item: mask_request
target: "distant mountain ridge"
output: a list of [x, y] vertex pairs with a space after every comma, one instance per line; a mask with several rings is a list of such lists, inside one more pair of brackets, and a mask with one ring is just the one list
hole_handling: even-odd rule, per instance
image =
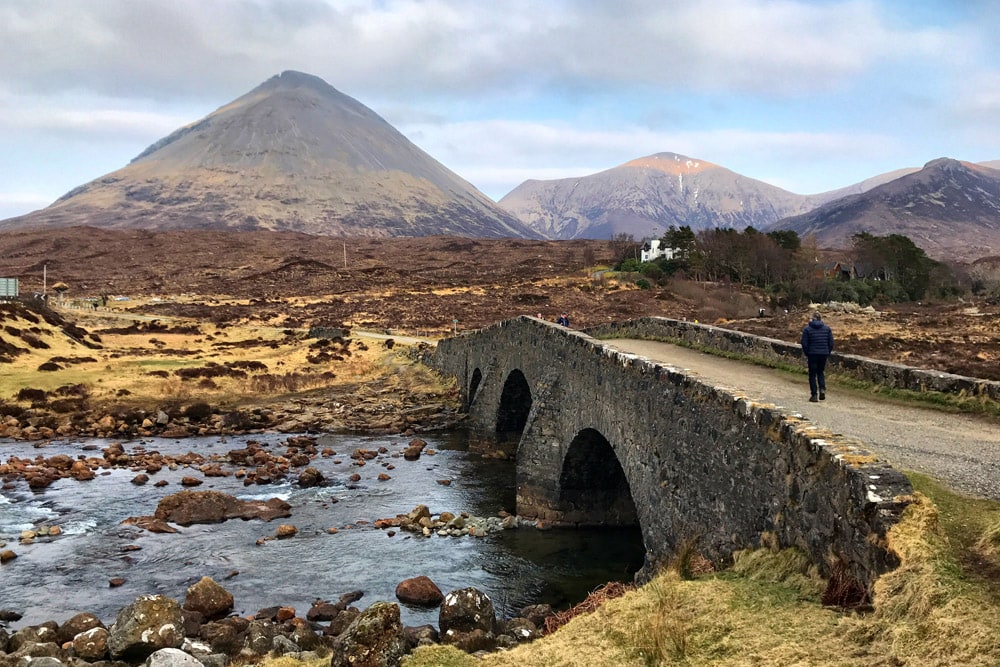
[[970, 259], [1000, 253], [1000, 170], [986, 165], [1000, 162], [974, 164], [948, 158], [940, 158], [927, 163], [921, 170], [910, 173], [861, 193], [833, 200], [807, 213], [779, 221], [769, 228], [793, 230], [801, 236], [813, 234], [822, 247], [849, 247], [853, 235], [862, 231], [878, 235], [899, 234], [907, 236], [931, 256], [941, 259]]
[[935, 160], [920, 168], [902, 168], [836, 190], [813, 195], [799, 195], [731, 171], [712, 163], [674, 153], [657, 153], [588, 176], [545, 181], [526, 180], [498, 202], [526, 224], [549, 238], [608, 238], [623, 232], [639, 238], [660, 236], [669, 225], [689, 226], [694, 230], [753, 227], [760, 230], [791, 229], [803, 236], [814, 235], [821, 247], [849, 248], [853, 234], [863, 231], [878, 235], [897, 233], [907, 235], [930, 254], [941, 258], [972, 259], [1000, 251], [1000, 192], [993, 178], [1000, 168], [1000, 160], [976, 164], [944, 158]]
[[480, 192], [418, 148], [373, 111], [315, 76], [287, 70], [196, 122], [181, 128], [148, 147], [126, 166], [72, 190], [46, 209], [1, 222], [0, 228], [57, 227], [80, 225], [119, 229], [206, 229], [283, 230], [322, 235], [375, 236], [449, 235], [492, 238], [511, 237], [540, 237]]
[[769, 184], [739, 174], [713, 163], [670, 152], [646, 156], [589, 176], [546, 181], [528, 180], [500, 199], [499, 204], [533, 229], [551, 238], [607, 238], [624, 232], [638, 238], [660, 235], [670, 225], [689, 226], [693, 229], [765, 227], [785, 217], [805, 212], [826, 201], [823, 195], [808, 196], [795, 194]]

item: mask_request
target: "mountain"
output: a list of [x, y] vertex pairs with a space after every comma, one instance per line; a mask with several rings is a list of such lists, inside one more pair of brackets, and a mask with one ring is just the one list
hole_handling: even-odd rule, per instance
[[834, 200], [851, 195], [864, 193], [873, 188], [909, 174], [919, 171], [921, 168], [901, 168], [865, 179], [857, 183], [810, 197], [810, 202], [813, 208]]
[[1, 222], [0, 228], [59, 227], [78, 225], [118, 229], [288, 230], [312, 234], [378, 237], [441, 235], [494, 238], [539, 236], [466, 182], [418, 148], [373, 111], [317, 77], [287, 70], [200, 120], [154, 143], [123, 168], [73, 189], [46, 209]]
[[846, 248], [850, 246], [852, 236], [862, 231], [877, 235], [900, 234], [908, 237], [929, 255], [941, 259], [969, 259], [1000, 253], [1000, 169], [946, 158], [930, 161], [921, 169], [861, 193], [834, 200], [804, 214], [780, 220], [768, 229], [794, 230], [801, 236], [813, 233], [822, 247]]
[[589, 176], [546, 181], [528, 180], [500, 199], [499, 204], [530, 227], [551, 238], [609, 238], [618, 233], [628, 233], [638, 238], [660, 235], [670, 225], [688, 225], [693, 229], [763, 227], [787, 216], [804, 212], [822, 200], [795, 194], [739, 174], [712, 163], [673, 153], [657, 153]]

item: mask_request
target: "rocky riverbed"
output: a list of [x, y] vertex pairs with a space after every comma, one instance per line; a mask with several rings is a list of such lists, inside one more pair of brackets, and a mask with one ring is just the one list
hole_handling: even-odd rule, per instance
[[[518, 617], [499, 621], [490, 597], [473, 587], [442, 593], [430, 578], [420, 577], [400, 582], [396, 596], [408, 603], [439, 608], [438, 625], [403, 626], [398, 603], [379, 601], [362, 610], [353, 604], [364, 596], [359, 590], [345, 593], [335, 602], [316, 600], [302, 617], [294, 608], [281, 606], [261, 609], [251, 616], [232, 615], [235, 596], [211, 578], [205, 576], [187, 589], [182, 601], [161, 595], [142, 595], [120, 610], [109, 627], [94, 614], [81, 612], [62, 622], [48, 621], [10, 632], [0, 624], [0, 665], [42, 665], [46, 667], [65, 665], [147, 665], [159, 667], [189, 665], [224, 666], [234, 660], [255, 661], [267, 655], [288, 655], [305, 661], [330, 656], [330, 666], [398, 665], [401, 657], [417, 646], [438, 643], [449, 643], [469, 652], [486, 651], [512, 646], [538, 638], [553, 609], [547, 605], [533, 605], [522, 609]], [[16, 620], [17, 614], [6, 612], [6, 618]]]
[[[503, 509], [513, 509], [513, 463], [469, 452], [465, 436], [457, 432], [401, 436], [265, 433], [184, 438], [0, 440], [0, 546], [7, 626], [4, 664], [18, 664], [27, 656], [52, 658], [64, 662], [146, 659], [139, 653], [102, 651], [96, 628], [65, 629], [55, 642], [48, 636], [84, 613], [103, 623], [111, 637], [123, 611], [150, 595], [176, 601], [183, 615], [183, 638], [170, 643], [209, 665], [252, 651], [307, 652], [353, 655], [338, 638], [369, 609], [407, 649], [421, 641], [449, 641], [474, 651], [536, 637], [539, 625], [510, 620], [525, 617], [524, 607], [546, 600], [560, 607], [580, 600], [597, 584], [633, 573], [642, 560], [641, 540], [634, 534], [631, 552], [617, 552], [624, 540], [619, 532], [543, 530]], [[499, 621], [440, 639], [450, 626], [434, 605], [467, 588]], [[226, 588], [235, 601], [224, 617], [193, 625], [185, 608], [188, 590], [206, 577]]]

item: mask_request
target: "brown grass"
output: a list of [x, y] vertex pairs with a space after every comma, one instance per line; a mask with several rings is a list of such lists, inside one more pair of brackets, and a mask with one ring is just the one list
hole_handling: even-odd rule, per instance
[[544, 634], [551, 634], [579, 615], [593, 612], [609, 600], [620, 597], [635, 587], [619, 582], [610, 582], [599, 587], [590, 593], [585, 600], [570, 608], [545, 619]]
[[405, 661], [406, 667], [426, 667], [439, 664], [458, 665], [549, 667], [556, 665], [621, 666], [642, 665], [794, 665], [891, 666], [1000, 665], [1000, 596], [988, 571], [977, 569], [967, 561], [970, 550], [996, 544], [1000, 517], [1000, 503], [958, 497], [925, 478], [914, 476], [914, 482], [923, 492], [888, 537], [903, 565], [877, 580], [873, 613], [859, 614], [826, 607], [819, 601], [826, 584], [802, 553], [793, 549], [740, 552], [729, 570], [685, 581], [675, 569], [663, 572], [646, 585], [609, 600], [590, 613], [575, 614], [561, 629], [536, 642], [477, 660], [449, 648], [422, 649]]
[[[227, 325], [223, 331], [212, 325], [182, 318], [167, 318], [169, 326], [147, 333], [127, 330], [136, 317], [120, 312], [62, 311], [64, 316], [91, 331], [99, 329], [122, 331], [101, 334], [102, 349], [88, 349], [44, 322], [5, 322], [8, 326], [38, 327], [49, 348], [43, 349], [21, 345], [26, 351], [2, 366], [0, 377], [0, 400], [12, 400], [25, 386], [51, 392], [61, 386], [78, 384], [87, 387], [92, 406], [126, 402], [133, 405], [156, 405], [164, 401], [202, 400], [222, 405], [233, 405], [386, 376], [389, 356], [378, 341], [362, 346], [355, 340], [350, 345], [350, 356], [318, 364], [307, 363], [313, 341], [303, 334], [288, 336], [283, 329], [255, 324]], [[58, 371], [40, 373], [37, 367], [53, 358], [72, 360], [93, 359], [62, 365]], [[412, 371], [393, 381], [419, 383], [420, 372]], [[178, 370], [191, 377], [179, 377]]]

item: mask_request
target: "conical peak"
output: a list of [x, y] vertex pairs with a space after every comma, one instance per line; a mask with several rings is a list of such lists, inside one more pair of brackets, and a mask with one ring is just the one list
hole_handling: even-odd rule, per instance
[[313, 75], [287, 70], [267, 80], [248, 93], [154, 143], [125, 168], [74, 190], [54, 206], [53, 224], [82, 219], [93, 225], [95, 217], [103, 216], [107, 226], [158, 228], [187, 228], [294, 229], [311, 233], [355, 235], [407, 235], [452, 234], [474, 236], [536, 236], [528, 229], [418, 147], [369, 108]]
[[304, 88], [309, 88], [319, 92], [328, 93], [341, 94], [336, 89], [320, 77], [297, 71], [291, 70], [286, 70], [279, 74], [272, 77], [259, 86], [257, 90], [270, 90]]
[[273, 98], [278, 99], [308, 99], [317, 100], [329, 110], [331, 104], [342, 110], [384, 123], [383, 119], [370, 109], [355, 99], [339, 91], [320, 77], [297, 71], [287, 70], [270, 78], [229, 105], [221, 107], [218, 111], [235, 109]]

